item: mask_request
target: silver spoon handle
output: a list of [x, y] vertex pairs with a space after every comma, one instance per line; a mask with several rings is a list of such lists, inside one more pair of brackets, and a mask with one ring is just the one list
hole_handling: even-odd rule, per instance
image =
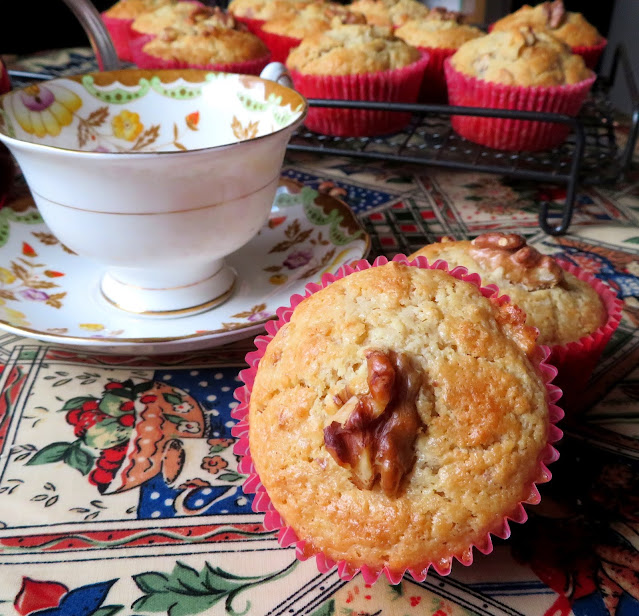
[[115, 70], [120, 68], [120, 63], [110, 36], [95, 6], [87, 0], [63, 0], [73, 13], [80, 23], [84, 30], [89, 40], [96, 57], [97, 62], [100, 70]]

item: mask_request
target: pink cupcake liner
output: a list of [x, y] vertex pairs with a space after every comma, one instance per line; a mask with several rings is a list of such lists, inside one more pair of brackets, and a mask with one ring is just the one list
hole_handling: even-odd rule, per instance
[[157, 57], [147, 53], [143, 49], [146, 44], [154, 38], [154, 35], [144, 34], [132, 37], [130, 45], [133, 61], [139, 68], [146, 69], [181, 69], [185, 68], [202, 69], [223, 72], [255, 75], [259, 75], [266, 65], [271, 61], [270, 52], [259, 58], [231, 63], [224, 63], [198, 64], [175, 60], [169, 60]]
[[[342, 100], [416, 103], [424, 72], [429, 62], [429, 55], [422, 52], [422, 57], [417, 61], [403, 68], [372, 73], [340, 76], [328, 76], [306, 75], [296, 71], [290, 71], [295, 89], [307, 98], [333, 99]], [[322, 134], [344, 137], [353, 137], [379, 135], [399, 131], [410, 122], [411, 114], [381, 110], [335, 109], [313, 107], [309, 109], [305, 124], [309, 129]]]
[[440, 103], [445, 104], [448, 99], [446, 80], [444, 69], [444, 64], [445, 60], [456, 52], [457, 49], [428, 47], [418, 47], [419, 50], [428, 54], [430, 59], [425, 71], [421, 87], [418, 98], [418, 102], [425, 103]]
[[[389, 259], [378, 257], [371, 265], [366, 259], [341, 267], [335, 274], [327, 273], [322, 276], [320, 283], [308, 283], [303, 296], [298, 294], [291, 297], [289, 306], [280, 307], [276, 312], [277, 320], [267, 322], [265, 327], [268, 334], [255, 338], [256, 350], [247, 354], [246, 361], [249, 367], [239, 373], [244, 384], [235, 390], [234, 395], [239, 404], [230, 414], [239, 422], [232, 428], [232, 435], [239, 438], [234, 447], [234, 453], [241, 457], [238, 467], [239, 472], [248, 475], [242, 487], [246, 494], [254, 494], [253, 511], [264, 513], [264, 527], [270, 531], [277, 531], [277, 539], [282, 547], [295, 546], [296, 556], [300, 561], [315, 557], [318, 570], [323, 574], [335, 567], [341, 579], [350, 580], [358, 573], [362, 574], [365, 583], [372, 585], [383, 573], [391, 584], [398, 584], [407, 572], [417, 581], [424, 581], [431, 566], [440, 575], [450, 574], [454, 557], [465, 566], [473, 563], [473, 547], [483, 554], [489, 554], [493, 548], [491, 535], [504, 539], [510, 536], [509, 522], [522, 523], [528, 519], [524, 504], [538, 504], [541, 498], [536, 484], [548, 482], [552, 476], [547, 465], [559, 459], [559, 451], [552, 445], [562, 438], [563, 432], [555, 425], [565, 414], [556, 404], [562, 394], [561, 389], [551, 383], [557, 374], [556, 368], [546, 362], [550, 352], [547, 346], [538, 346], [534, 361], [541, 373], [547, 389], [549, 413], [548, 440], [538, 459], [539, 467], [536, 477], [532, 480], [528, 497], [517, 505], [511, 513], [503, 517], [479, 540], [469, 546], [463, 553], [435, 562], [424, 562], [418, 566], [400, 571], [395, 571], [388, 568], [357, 567], [345, 561], [336, 561], [321, 553], [313, 553], [306, 542], [299, 539], [293, 529], [287, 525], [274, 507], [257, 473], [250, 454], [248, 414], [250, 397], [259, 363], [269, 343], [281, 327], [289, 321], [296, 306], [306, 298], [336, 281], [355, 272], [387, 264]], [[481, 286], [479, 274], [469, 274], [466, 268], [460, 266], [450, 270], [446, 261], [438, 260], [430, 264], [425, 257], [418, 257], [410, 262], [405, 255], [395, 255], [392, 261], [418, 267], [443, 270], [456, 278], [476, 285], [484, 296], [493, 299], [500, 304], [510, 301], [507, 295], [500, 296], [496, 285]]]
[[134, 19], [127, 19], [115, 18], [108, 16], [104, 11], [101, 15], [102, 20], [110, 35], [117, 55], [120, 60], [129, 62], [133, 61], [129, 43], [131, 28]]
[[607, 45], [607, 40], [604, 38], [598, 45], [588, 46], [577, 46], [571, 47], [571, 52], [582, 56], [587, 67], [592, 70], [596, 69], [599, 60]]
[[571, 263], [558, 260], [562, 268], [593, 287], [602, 301], [607, 311], [607, 321], [594, 332], [575, 341], [562, 345], [555, 345], [550, 347], [549, 363], [556, 367], [559, 372], [555, 382], [563, 391], [562, 405], [567, 413], [573, 414], [583, 410], [583, 393], [595, 367], [599, 360], [604, 349], [619, 325], [622, 315], [623, 303], [612, 289], [592, 274], [575, 266]]
[[[572, 85], [545, 87], [531, 87], [511, 86], [487, 82], [464, 74], [456, 70], [448, 59], [444, 64], [450, 105], [527, 111], [548, 112], [576, 116], [596, 78], [594, 74], [588, 79]], [[562, 143], [570, 132], [570, 126], [556, 123], [471, 116], [451, 116], [452, 128], [459, 134], [470, 141], [492, 148], [504, 150], [522, 150], [535, 151], [549, 149]]]
[[264, 42], [271, 52], [273, 61], [285, 63], [290, 51], [301, 43], [302, 39], [298, 38], [274, 33], [261, 29], [258, 35]]

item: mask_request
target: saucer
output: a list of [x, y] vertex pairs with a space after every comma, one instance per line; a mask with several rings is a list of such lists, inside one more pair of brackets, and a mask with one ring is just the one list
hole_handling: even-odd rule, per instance
[[13, 333], [51, 343], [66, 345], [100, 352], [152, 354], [188, 351], [217, 346], [260, 333], [266, 321], [274, 317], [277, 308], [287, 303], [291, 295], [304, 292], [305, 284], [319, 281], [324, 272], [337, 270], [340, 266], [366, 256], [370, 247], [370, 239], [345, 203], [293, 180], [281, 178], [268, 222], [248, 244], [225, 259], [238, 275], [235, 287], [227, 300], [209, 311], [179, 318], [145, 319], [125, 312], [109, 304], [100, 292], [101, 267], [75, 254], [61, 244], [42, 221], [34, 207], [17, 213], [8, 207], [0, 210], [0, 327]]

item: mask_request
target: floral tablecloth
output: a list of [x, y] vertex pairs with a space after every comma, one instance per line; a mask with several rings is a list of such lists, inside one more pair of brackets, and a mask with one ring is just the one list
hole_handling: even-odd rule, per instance
[[[583, 415], [565, 420], [560, 460], [552, 466], [553, 480], [542, 487], [542, 504], [529, 509], [529, 522], [513, 526], [511, 539], [495, 542], [495, 550], [466, 567], [456, 563], [449, 577], [430, 574], [422, 584], [407, 578], [397, 586], [382, 579], [370, 587], [359, 577], [343, 582], [334, 571], [320, 575], [313, 560], [298, 563], [291, 548], [282, 548], [240, 488], [243, 479], [232, 451], [233, 393], [252, 339], [197, 352], [159, 356], [102, 354], [49, 345], [6, 332], [0, 335], [0, 615], [24, 614], [120, 616], [221, 614], [338, 616], [391, 615], [618, 615], [639, 614], [639, 173], [636, 166], [623, 182], [579, 191], [576, 216], [570, 234], [559, 238], [544, 236], [535, 225], [539, 200], [563, 197], [559, 188], [493, 176], [297, 153], [286, 158], [282, 174], [314, 188], [329, 180], [343, 194], [372, 240], [372, 256], [408, 253], [446, 234], [465, 239], [494, 228], [520, 231], [544, 252], [559, 254], [610, 284], [625, 302], [624, 317], [583, 395], [587, 409]], [[113, 473], [125, 453], [117, 435], [127, 430], [140, 399], [184, 416], [182, 430], [171, 438], [184, 458], [179, 477], [171, 476], [173, 448], [168, 447], [162, 465], [145, 474], [135, 485], [114, 486]], [[84, 49], [44, 57], [22, 67], [81, 65], [89, 57]], [[32, 207], [26, 185], [19, 180], [2, 212]], [[193, 437], [188, 426], [197, 417], [207, 426], [205, 437]], [[103, 421], [105, 408], [116, 408], [115, 421]], [[160, 431], [156, 443], [165, 445], [167, 432]], [[0, 300], [0, 309], [11, 309], [10, 300]]]

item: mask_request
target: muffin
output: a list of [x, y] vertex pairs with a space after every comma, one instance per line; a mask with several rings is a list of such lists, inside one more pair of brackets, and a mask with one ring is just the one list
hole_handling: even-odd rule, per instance
[[393, 28], [401, 26], [407, 21], [411, 19], [419, 19], [426, 18], [429, 13], [429, 9], [423, 4], [417, 0], [354, 0], [350, 5], [351, 10], [363, 14], [366, 18], [367, 23], [374, 25]]
[[478, 28], [464, 23], [462, 13], [436, 8], [431, 10], [426, 18], [420, 19], [411, 19], [395, 30], [395, 35], [411, 45], [428, 52], [430, 59], [423, 79], [419, 100], [425, 102], [445, 103], [447, 99], [446, 82], [444, 71], [444, 60], [454, 54], [461, 45], [470, 40], [481, 37], [485, 34]]
[[132, 30], [136, 33], [156, 36], [162, 34], [166, 28], [171, 28], [180, 33], [184, 33], [190, 31], [201, 23], [214, 21], [217, 25], [234, 26], [235, 22], [233, 17], [224, 13], [221, 9], [209, 7], [196, 0], [183, 0], [179, 2], [164, 5], [152, 11], [147, 11], [136, 18], [132, 24]]
[[245, 24], [252, 33], [259, 34], [261, 31], [261, 27], [265, 21], [293, 15], [302, 8], [315, 0], [231, 0], [228, 6], [228, 11], [239, 21]]
[[[595, 75], [585, 65], [582, 57], [571, 53], [568, 47], [545, 32], [536, 32], [528, 27], [516, 30], [498, 31], [465, 43], [444, 63], [450, 104], [455, 105], [556, 113], [572, 116], [577, 115], [595, 79]], [[544, 122], [498, 118], [482, 118], [474, 116], [452, 116], [452, 127], [463, 137], [486, 146], [507, 150], [542, 150], [556, 146], [564, 140], [570, 131], [570, 125]]]
[[383, 570], [394, 582], [407, 570], [421, 581], [432, 564], [441, 574], [449, 573], [453, 557], [468, 565], [472, 560], [472, 546], [490, 552], [490, 533], [508, 534], [507, 518], [525, 520], [522, 502], [538, 502], [540, 495], [533, 484], [550, 479], [544, 463], [557, 457], [549, 443], [561, 433], [550, 425], [562, 413], [548, 401], [558, 392], [547, 386], [547, 368], [542, 367], [534, 329], [524, 326], [521, 312], [467, 280], [463, 274], [385, 260], [372, 267], [359, 263], [351, 275], [323, 280], [323, 287], [305, 298], [294, 298], [293, 311], [278, 311], [280, 322], [272, 327], [255, 354], [247, 356], [251, 369], [241, 375], [248, 387], [237, 395], [248, 421], [238, 425], [238, 433], [249, 431], [236, 452], [248, 443], [253, 476], [249, 484], [257, 487], [258, 509], [270, 498], [269, 525], [277, 511], [286, 528], [280, 536], [294, 533], [300, 557], [319, 554], [324, 564], [339, 562], [338, 573], [348, 578], [360, 569], [369, 583]]
[[266, 21], [262, 26], [260, 35], [270, 50], [274, 61], [285, 62], [290, 50], [299, 45], [303, 38], [342, 24], [363, 24], [367, 22], [362, 14], [352, 12], [347, 8], [339, 4], [331, 2], [313, 2], [294, 13]]
[[[385, 102], [416, 102], [424, 71], [428, 61], [428, 56], [394, 36], [389, 29], [368, 25], [343, 25], [305, 38], [300, 45], [291, 51], [286, 61], [296, 89], [308, 98], [320, 98]], [[410, 114], [391, 112], [386, 110], [328, 109], [315, 107], [310, 109], [306, 119], [306, 126], [312, 130], [325, 134], [340, 136], [361, 136], [389, 133], [402, 129], [410, 120]]]
[[202, 68], [248, 74], [258, 74], [270, 60], [270, 54], [265, 44], [255, 35], [249, 32], [244, 25], [236, 22], [233, 16], [217, 8], [212, 8], [186, 1], [180, 3], [180, 10], [171, 18], [171, 7], [165, 7], [134, 22], [134, 30], [138, 24], [148, 33], [132, 39], [131, 48], [135, 63], [142, 68]]
[[174, 2], [174, 0], [120, 0], [101, 14], [102, 19], [112, 39], [118, 58], [124, 61], [132, 61], [132, 55], [129, 44], [129, 40], [131, 35], [131, 26], [134, 20], [142, 14], [160, 7]]
[[525, 5], [515, 12], [506, 16], [493, 24], [492, 30], [501, 31], [524, 26], [529, 26], [536, 30], [545, 30], [549, 32], [556, 38], [572, 48], [572, 52], [583, 56], [587, 66], [594, 69], [600, 56], [606, 45], [606, 41], [592, 24], [586, 20], [581, 13], [566, 11], [562, 0], [554, 0], [550, 2], [543, 2], [534, 7]]
[[559, 369], [557, 383], [564, 391], [564, 407], [573, 409], [604, 348], [618, 324], [620, 315], [619, 306], [613, 292], [590, 275], [566, 263], [563, 268], [550, 256], [541, 254], [520, 235], [493, 232], [481, 235], [471, 241], [446, 241], [427, 245], [410, 257], [424, 256], [431, 262], [442, 259], [452, 266], [464, 266], [469, 272], [479, 274], [484, 285], [494, 284], [526, 313], [526, 324], [539, 330], [538, 343], [550, 346], [551, 351], [550, 361]]

